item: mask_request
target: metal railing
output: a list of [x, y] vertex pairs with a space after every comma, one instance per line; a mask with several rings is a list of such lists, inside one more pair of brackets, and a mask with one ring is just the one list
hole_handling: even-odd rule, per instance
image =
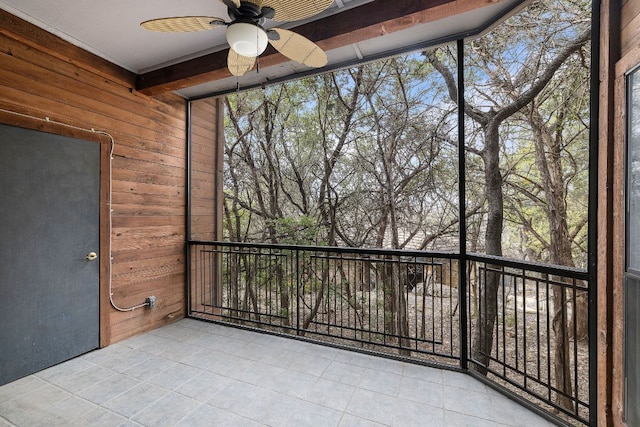
[[455, 253], [217, 242], [189, 242], [189, 314], [193, 317], [270, 330], [401, 358], [458, 368], [468, 366], [471, 373], [501, 387], [546, 410], [586, 424], [589, 419], [589, 345], [580, 335], [588, 318], [582, 304], [588, 293], [586, 273], [581, 270], [519, 262], [473, 254], [466, 256], [465, 271], [461, 270], [459, 255]]
[[211, 316], [226, 321], [250, 326], [275, 328], [282, 332], [331, 341], [335, 344], [349, 344], [373, 351], [394, 352], [404, 356], [415, 355], [437, 362], [444, 360], [458, 361], [457, 260], [449, 254], [335, 248], [227, 243], [197, 243], [191, 245], [191, 315], [196, 316]]
[[[589, 424], [589, 392], [588, 291], [588, 274], [582, 270], [515, 261], [473, 254], [468, 257], [468, 275], [469, 363], [471, 370], [512, 391], [552, 413], [560, 414], [585, 424]], [[485, 327], [492, 317], [495, 323], [493, 327]], [[489, 329], [493, 331], [490, 337], [487, 333]]]

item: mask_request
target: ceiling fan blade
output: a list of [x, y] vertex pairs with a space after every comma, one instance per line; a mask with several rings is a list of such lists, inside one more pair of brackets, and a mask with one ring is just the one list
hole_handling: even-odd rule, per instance
[[226, 25], [223, 19], [215, 17], [199, 16], [184, 16], [182, 17], [174, 17], [153, 19], [141, 23], [140, 25], [147, 30], [163, 32], [191, 32], [208, 30], [220, 25]]
[[270, 39], [269, 41], [280, 53], [293, 60], [308, 66], [317, 68], [325, 66], [328, 60], [325, 52], [312, 41], [298, 34], [291, 31], [279, 28], [274, 28], [270, 30], [278, 33], [279, 39]]
[[333, 2], [333, 0], [263, 0], [263, 6], [272, 7], [275, 11], [275, 15], [273, 19], [279, 21], [295, 21], [305, 19], [313, 16], [327, 9]]
[[256, 5], [257, 6], [261, 8], [264, 4], [264, 1], [262, 0], [244, 0]]
[[256, 61], [256, 57], [248, 57], [240, 55], [232, 49], [229, 49], [228, 60], [227, 62], [228, 68], [232, 75], [237, 76], [241, 76], [245, 74], [252, 69]]
[[228, 7], [234, 8], [235, 6], [235, 9], [239, 8], [241, 4], [240, 1], [241, 0], [219, 0]]

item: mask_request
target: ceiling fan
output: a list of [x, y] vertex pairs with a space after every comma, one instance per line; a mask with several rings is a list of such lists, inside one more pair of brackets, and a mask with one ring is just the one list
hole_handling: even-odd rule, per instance
[[267, 19], [279, 21], [295, 21], [308, 18], [322, 12], [332, 4], [334, 0], [219, 0], [227, 6], [231, 22], [226, 22], [223, 18], [203, 16], [189, 16], [158, 18], [142, 22], [140, 25], [147, 30], [163, 32], [189, 32], [207, 30], [222, 26], [227, 26], [226, 38], [230, 46], [227, 62], [228, 69], [234, 76], [242, 76], [253, 68], [259, 55], [263, 53], [269, 42], [277, 50], [290, 59], [310, 67], [323, 67], [327, 62], [327, 54], [312, 41], [294, 32], [279, 28], [264, 29], [263, 26]]

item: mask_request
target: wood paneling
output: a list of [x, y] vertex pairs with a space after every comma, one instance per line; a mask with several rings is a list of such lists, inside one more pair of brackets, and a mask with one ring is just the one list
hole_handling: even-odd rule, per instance
[[640, 1], [634, 0], [629, 0], [623, 3], [620, 17], [621, 39], [622, 55], [623, 57], [633, 49], [638, 47], [640, 44]]
[[601, 110], [606, 107], [609, 115], [600, 117], [601, 137], [600, 178], [607, 178], [600, 186], [599, 221], [599, 248], [604, 244], [605, 252], [599, 251], [598, 297], [599, 327], [598, 380], [600, 425], [624, 425], [624, 312], [624, 252], [625, 242], [624, 221], [625, 151], [626, 107], [625, 75], [640, 64], [640, 0], [627, 0], [620, 3], [613, 1], [605, 2], [609, 7], [609, 26], [603, 29], [601, 41], [619, 45], [619, 49], [610, 50], [609, 64], [615, 64], [615, 68], [604, 74], [601, 68], [601, 80], [608, 85], [607, 98], [601, 93]]
[[153, 99], [134, 90], [135, 75], [0, 10], [0, 109], [7, 110], [83, 128], [109, 132], [115, 139], [112, 191], [113, 228], [112, 233], [112, 289], [114, 301], [121, 307], [140, 304], [150, 295], [156, 296], [157, 304], [155, 309], [142, 308], [131, 312], [118, 312], [109, 304], [108, 222], [109, 204], [109, 138], [0, 111], [0, 122], [93, 140], [102, 144], [101, 179], [102, 216], [101, 225], [101, 345], [105, 345], [160, 326], [184, 316], [185, 307], [186, 111], [185, 100], [169, 93]]
[[597, 280], [597, 360], [597, 385], [598, 394], [595, 406], [598, 416], [598, 425], [612, 425], [614, 418], [612, 399], [616, 385], [613, 376], [613, 345], [615, 341], [613, 334], [614, 298], [613, 287], [615, 271], [614, 267], [619, 261], [614, 238], [616, 206], [620, 201], [613, 188], [617, 186], [613, 172], [618, 168], [612, 143], [614, 131], [614, 75], [615, 63], [619, 55], [619, 34], [611, 34], [611, 28], [619, 29], [617, 3], [605, 0], [601, 4], [601, 24], [602, 32], [600, 48], [600, 99], [599, 108], [600, 122], [599, 126], [598, 179], [598, 219], [597, 223], [598, 239], [597, 259], [598, 263]]
[[135, 75], [106, 61], [78, 48], [51, 34], [41, 30], [37, 27], [0, 9], [0, 33], [18, 41], [28, 50], [32, 48], [54, 58], [60, 59], [64, 62], [71, 64], [78, 64], [84, 69], [118, 83], [128, 85], [135, 80]]
[[221, 239], [220, 232], [222, 225], [222, 205], [223, 201], [222, 182], [222, 153], [217, 142], [223, 137], [223, 119], [222, 115], [223, 107], [220, 99], [203, 99], [191, 103], [191, 137], [192, 155], [191, 166], [191, 240], [209, 241]]

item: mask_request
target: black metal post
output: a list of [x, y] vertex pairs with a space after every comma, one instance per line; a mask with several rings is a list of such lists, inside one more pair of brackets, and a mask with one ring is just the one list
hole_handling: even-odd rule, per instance
[[186, 132], [186, 183], [186, 202], [185, 211], [186, 219], [185, 260], [186, 271], [185, 272], [185, 296], [186, 312], [187, 318], [191, 316], [191, 258], [191, 246], [189, 243], [191, 240], [191, 225], [192, 179], [191, 167], [192, 161], [192, 101], [186, 101], [186, 108], [187, 121]]
[[468, 350], [467, 299], [467, 253], [466, 249], [467, 245], [466, 222], [466, 191], [465, 170], [466, 166], [465, 145], [465, 115], [464, 111], [465, 105], [464, 94], [465, 90], [464, 85], [464, 39], [457, 40], [457, 69], [458, 91], [457, 95], [458, 113], [458, 180], [459, 202], [459, 268], [458, 281], [460, 320], [460, 363], [462, 369], [468, 370]]
[[598, 370], [597, 343], [598, 328], [597, 321], [597, 228], [598, 206], [598, 159], [599, 115], [600, 27], [600, 0], [592, 0], [591, 56], [590, 99], [589, 185], [588, 234], [588, 302], [589, 336], [589, 425], [597, 425], [597, 397], [598, 393], [597, 374]]

